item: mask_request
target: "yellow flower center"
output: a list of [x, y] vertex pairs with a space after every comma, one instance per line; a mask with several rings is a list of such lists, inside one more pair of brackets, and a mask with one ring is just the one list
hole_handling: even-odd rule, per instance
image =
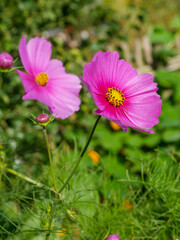
[[36, 79], [35, 79], [38, 85], [45, 86], [47, 82], [49, 79], [48, 75], [46, 73], [42, 72], [43, 73], [39, 73], [36, 77]]
[[108, 90], [106, 94], [106, 99], [108, 100], [110, 104], [115, 106], [118, 107], [121, 105], [123, 105], [123, 103], [125, 99], [124, 94], [122, 94], [120, 90], [118, 88], [112, 87], [114, 88], [108, 88]]

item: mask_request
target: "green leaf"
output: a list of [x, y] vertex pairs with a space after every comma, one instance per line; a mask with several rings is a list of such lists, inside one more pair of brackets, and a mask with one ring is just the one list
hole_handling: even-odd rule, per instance
[[160, 135], [158, 134], [150, 134], [152, 135], [147, 135], [149, 136], [145, 137], [143, 141], [146, 146], [151, 147], [155, 147], [159, 144], [160, 140]]
[[161, 25], [157, 25], [155, 26], [153, 27], [155, 28], [150, 29], [149, 34], [150, 39], [153, 44], [163, 44], [171, 42], [174, 38], [173, 34], [167, 30]]
[[177, 86], [176, 87], [175, 92], [173, 98], [174, 96], [174, 101], [176, 102], [180, 102], [180, 85], [179, 85]]
[[180, 106], [174, 106], [166, 104], [163, 104], [162, 109], [162, 113], [160, 117], [160, 126], [164, 128], [177, 127], [179, 127], [180, 125]]
[[175, 16], [172, 20], [170, 24], [171, 27], [173, 28], [180, 29], [180, 17], [179, 16]]
[[127, 137], [129, 138], [126, 138], [126, 144], [129, 146], [136, 147], [140, 147], [144, 144], [143, 139], [141, 136], [142, 135], [132, 135], [132, 134]]
[[179, 85], [180, 85], [180, 71], [175, 72], [161, 71], [157, 71], [156, 78], [156, 79], [161, 86], [169, 88], [167, 87], [173, 87]]
[[180, 139], [180, 128], [176, 128], [178, 129], [170, 129], [165, 131], [163, 135], [163, 140], [166, 142], [172, 142], [179, 141]]

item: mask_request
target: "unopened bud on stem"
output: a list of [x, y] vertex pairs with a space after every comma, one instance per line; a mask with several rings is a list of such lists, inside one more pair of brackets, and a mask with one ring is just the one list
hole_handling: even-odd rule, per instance
[[36, 121], [39, 123], [45, 123], [49, 121], [49, 115], [45, 113], [41, 114], [40, 114], [36, 117]]
[[13, 58], [10, 54], [6, 52], [2, 52], [0, 55], [0, 68], [4, 68], [3, 69], [11, 67], [13, 63]]

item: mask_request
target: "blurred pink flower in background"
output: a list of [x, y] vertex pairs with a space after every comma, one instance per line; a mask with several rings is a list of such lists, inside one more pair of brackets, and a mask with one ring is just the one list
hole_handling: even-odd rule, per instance
[[109, 235], [105, 240], [121, 240], [119, 236], [116, 234], [111, 234], [113, 235]]
[[19, 70], [16, 70], [20, 77], [25, 90], [25, 94], [23, 96], [23, 100], [31, 99], [40, 101], [48, 106], [50, 111], [55, 117], [64, 119], [68, 117], [74, 113], [74, 112], [79, 110], [80, 100], [78, 96], [81, 88], [80, 81], [78, 77], [72, 74], [68, 74], [66, 73], [62, 62], [54, 59], [50, 60], [51, 54], [51, 43], [45, 39], [37, 37], [33, 38], [26, 44], [26, 37], [22, 37], [19, 47], [19, 52], [22, 63], [27, 73], [25, 73]]
[[98, 108], [95, 113], [103, 116], [117, 124], [126, 132], [128, 126], [140, 131], [146, 131], [144, 132], [154, 133], [152, 127], [159, 122], [158, 118], [161, 112], [161, 102], [160, 97], [157, 93], [157, 83], [153, 82], [153, 75], [145, 73], [139, 75], [137, 71], [129, 63], [124, 61], [123, 59], [119, 60], [119, 54], [116, 52], [105, 52], [99, 51], [93, 58], [91, 62], [85, 65], [84, 69], [82, 82], [91, 94]]
[[8, 68], [12, 66], [13, 62], [13, 58], [10, 54], [6, 52], [2, 52], [1, 54], [0, 52], [0, 67], [6, 69], [4, 68]]

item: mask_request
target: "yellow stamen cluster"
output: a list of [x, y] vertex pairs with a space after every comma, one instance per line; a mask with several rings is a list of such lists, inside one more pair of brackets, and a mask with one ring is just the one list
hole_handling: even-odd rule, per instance
[[106, 99], [108, 100], [110, 104], [115, 106], [118, 107], [121, 105], [123, 105], [123, 103], [125, 99], [124, 94], [122, 94], [120, 90], [118, 88], [112, 87], [114, 88], [108, 88], [108, 90], [106, 94]]
[[35, 79], [38, 85], [45, 86], [47, 82], [49, 79], [48, 75], [46, 73], [42, 72], [43, 73], [39, 73], [36, 77], [36, 79]]

